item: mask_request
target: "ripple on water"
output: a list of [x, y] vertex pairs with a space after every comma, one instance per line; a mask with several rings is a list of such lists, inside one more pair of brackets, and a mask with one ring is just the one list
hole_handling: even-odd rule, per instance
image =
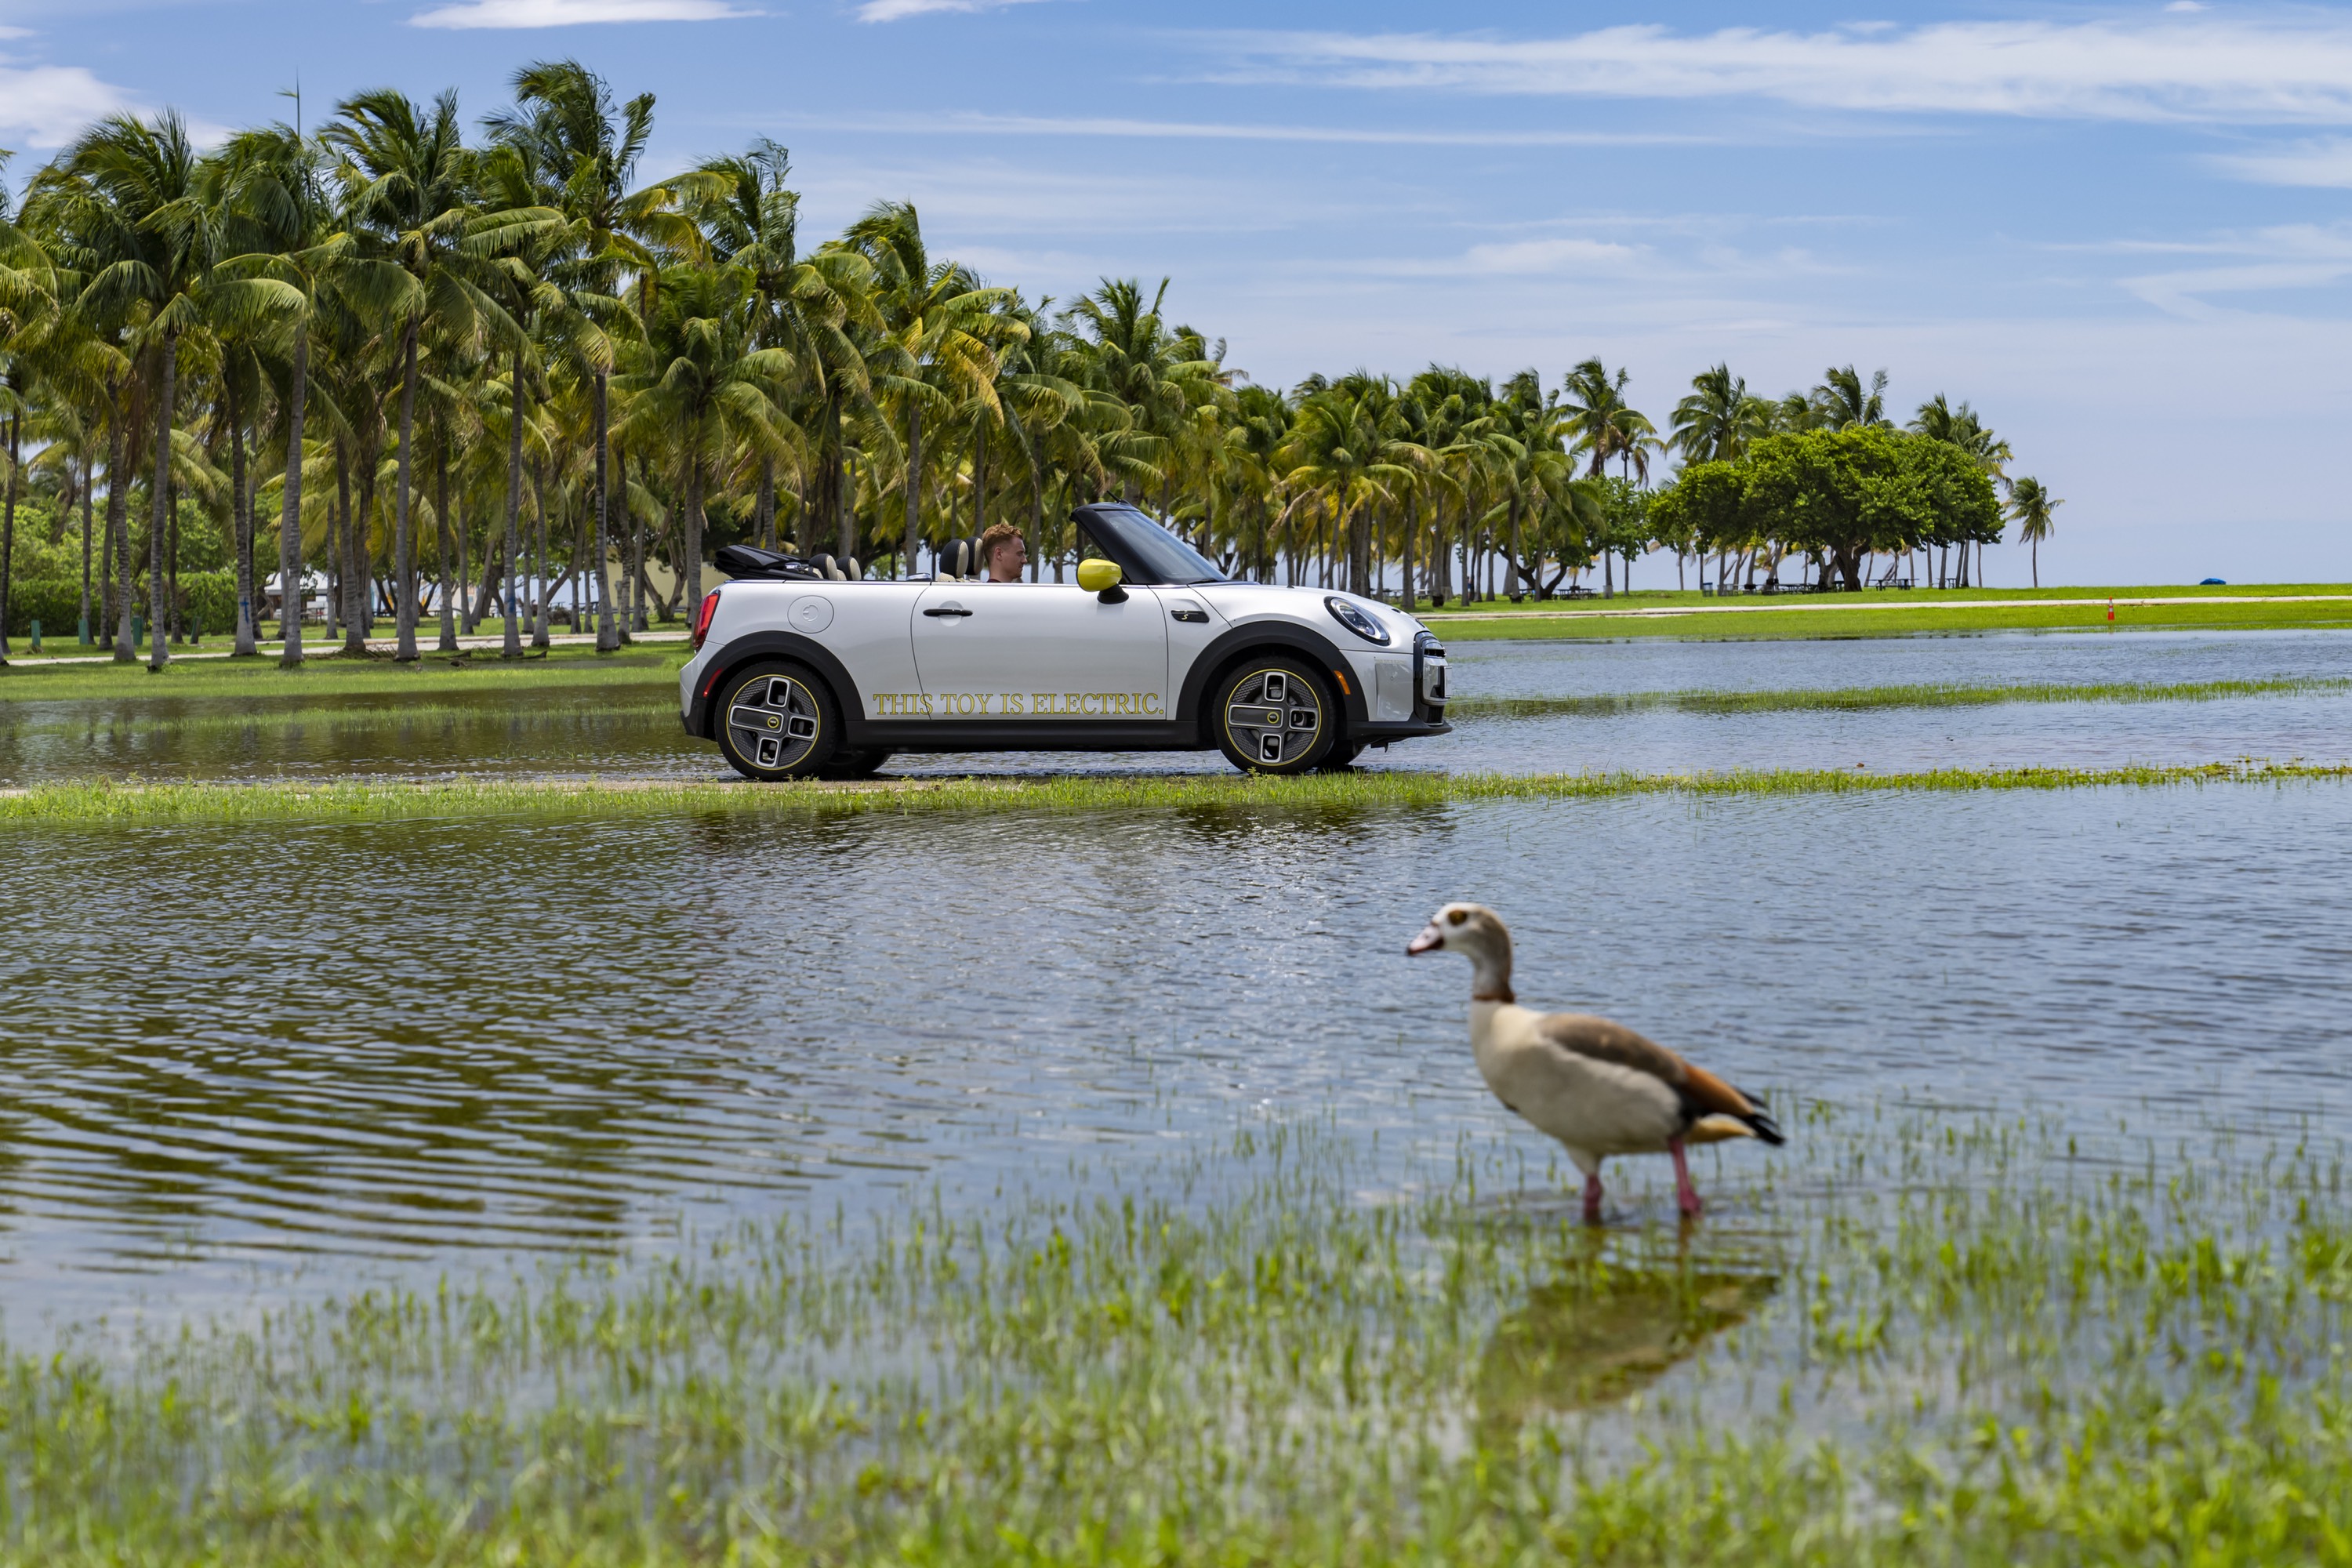
[[1429, 907], [1465, 894], [1494, 902], [1519, 934], [1523, 995], [1608, 1012], [1781, 1097], [2046, 1105], [2092, 1125], [2150, 1101], [2242, 1119], [2341, 1106], [2352, 917], [2338, 884], [2352, 837], [2352, 788], [2315, 785], [1941, 795], [1490, 803], [1431, 812], [1281, 816], [1221, 812], [1041, 818], [441, 822], [12, 834], [0, 837], [0, 882], [30, 900], [0, 954], [11, 1071], [0, 1082], [0, 1276], [19, 1308], [104, 1297], [95, 1274], [128, 1268], [178, 1297], [299, 1259], [428, 1269], [489, 1248], [638, 1246], [667, 1226], [803, 1205], [865, 1206], [933, 1177], [959, 1202], [1055, 1175], [1073, 1153], [1118, 1160], [1222, 1131], [1255, 1111], [1331, 1112], [1345, 1133], [1444, 1147], [1459, 1132], [1524, 1138], [1479, 1088], [1463, 1040], [1459, 966], [1401, 954]]

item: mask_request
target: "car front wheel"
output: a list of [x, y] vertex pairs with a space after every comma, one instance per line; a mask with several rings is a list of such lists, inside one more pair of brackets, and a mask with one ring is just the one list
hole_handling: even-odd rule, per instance
[[782, 660], [757, 664], [735, 674], [721, 687], [716, 727], [720, 750], [731, 765], [747, 778], [764, 783], [813, 776], [830, 768], [840, 751], [842, 728], [837, 707], [827, 686], [804, 667]]
[[1338, 743], [1342, 717], [1320, 677], [1303, 661], [1287, 656], [1265, 656], [1244, 660], [1219, 683], [1213, 721], [1215, 739], [1229, 761], [1245, 772], [1281, 774], [1304, 773], [1323, 762]]

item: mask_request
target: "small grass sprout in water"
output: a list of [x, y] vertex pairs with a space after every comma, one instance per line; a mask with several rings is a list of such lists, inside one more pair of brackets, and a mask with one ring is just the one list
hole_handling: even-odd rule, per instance
[[2352, 778], [2352, 763], [2276, 763], [2250, 760], [2206, 764], [1929, 770], [1888, 773], [1828, 769], [1756, 770], [1715, 773], [1447, 773], [1375, 770], [1293, 778], [1262, 778], [1223, 773], [881, 780], [850, 784], [602, 779], [593, 776], [537, 780], [247, 784], [62, 784], [0, 792], [0, 827], [78, 827], [195, 822], [398, 820], [496, 816], [608, 817], [715, 814], [820, 818], [886, 813], [1139, 812], [1213, 810], [1317, 812], [1427, 808], [1493, 800], [1601, 800], [1648, 795], [1706, 798], [1915, 791], [1958, 792], [2326, 783]]
[[872, 1226], [748, 1226], [637, 1266], [591, 1258], [509, 1284], [367, 1290], [331, 1303], [157, 1332], [133, 1344], [13, 1345], [0, 1379], [0, 1556], [13, 1565], [193, 1560], [243, 1563], [1382, 1563], [2352, 1561], [2352, 1368], [2345, 1350], [2352, 1283], [2341, 1146], [2172, 1129], [2083, 1141], [2029, 1118], [1805, 1107], [1787, 1158], [1742, 1186], [1717, 1173], [1718, 1212], [1680, 1227], [1655, 1180], [1611, 1229], [1583, 1227], [1559, 1173], [1528, 1172], [1519, 1140], [1408, 1156], [1320, 1126], [1251, 1126], [1222, 1152], [1074, 1180], [1069, 1194], [957, 1211], [933, 1196]]

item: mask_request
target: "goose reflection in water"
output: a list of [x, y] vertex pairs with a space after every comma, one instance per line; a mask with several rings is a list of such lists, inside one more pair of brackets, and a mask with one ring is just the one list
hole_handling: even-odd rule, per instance
[[1778, 1276], [1687, 1260], [1610, 1259], [1599, 1245], [1563, 1261], [1546, 1282], [1532, 1288], [1524, 1304], [1497, 1322], [1480, 1361], [1475, 1383], [1480, 1435], [1489, 1447], [1538, 1415], [1571, 1413], [1610, 1405], [1644, 1390], [1717, 1336], [1746, 1321], [1777, 1291]]

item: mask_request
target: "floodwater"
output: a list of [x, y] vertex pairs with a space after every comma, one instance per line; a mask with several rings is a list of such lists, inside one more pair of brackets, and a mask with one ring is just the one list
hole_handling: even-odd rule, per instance
[[[2021, 704], [1838, 711], [1696, 713], [1669, 708], [1533, 719], [1464, 717], [1453, 734], [1366, 753], [1361, 765], [1453, 771], [1683, 771], [1866, 766], [1885, 772], [1945, 766], [2195, 763], [2241, 757], [2331, 762], [2352, 757], [2352, 690], [2183, 702]], [[429, 710], [399, 694], [291, 704], [261, 715], [238, 712], [217, 701], [153, 700], [0, 703], [0, 786], [96, 777], [199, 778], [525, 776], [572, 773], [693, 778], [730, 776], [713, 745], [687, 737], [665, 695], [638, 687], [535, 693], [527, 710], [495, 693], [436, 695]], [[1453, 648], [1450, 681], [1457, 696], [1517, 697], [1903, 685], [2181, 684], [2226, 680], [2352, 679], [2352, 632], [2037, 634], [1808, 642], [1465, 643]], [[1223, 758], [1211, 753], [907, 755], [889, 770], [903, 774], [1223, 772]]]
[[[2155, 1107], [2231, 1123], [2340, 1115], [2352, 1085], [2343, 1018], [2352, 1015], [2352, 787], [2321, 782], [2273, 786], [1473, 804], [1424, 812], [1257, 812], [808, 821], [751, 816], [1, 832], [0, 1325], [139, 1304], [167, 1310], [265, 1289], [478, 1267], [541, 1248], [656, 1251], [709, 1223], [794, 1207], [856, 1211], [935, 1186], [958, 1204], [1055, 1177], [1068, 1160], [1148, 1160], [1260, 1115], [1327, 1115], [1348, 1135], [1440, 1151], [1462, 1134], [1538, 1143], [1485, 1094], [1466, 1050], [1464, 966], [1402, 949], [1437, 902], [1467, 895], [1495, 904], [1518, 933], [1523, 998], [1614, 1015], [1796, 1110], [1807, 1100], [2036, 1106], [2093, 1128]], [[1646, 766], [1711, 736], [1687, 761], [1801, 763], [1855, 751], [1886, 766], [1934, 726], [1966, 719], [1969, 746], [2099, 746], [2104, 756], [2343, 755], [2344, 698], [1699, 717], [1693, 714], [1468, 723], [1443, 747], [1507, 749], [1498, 731], [1572, 765]], [[1914, 680], [2257, 679], [2347, 672], [2352, 637], [2170, 638], [1938, 640], [1933, 644], [1483, 646], [1465, 651], [1462, 689], [1524, 693], [1802, 685]]]

